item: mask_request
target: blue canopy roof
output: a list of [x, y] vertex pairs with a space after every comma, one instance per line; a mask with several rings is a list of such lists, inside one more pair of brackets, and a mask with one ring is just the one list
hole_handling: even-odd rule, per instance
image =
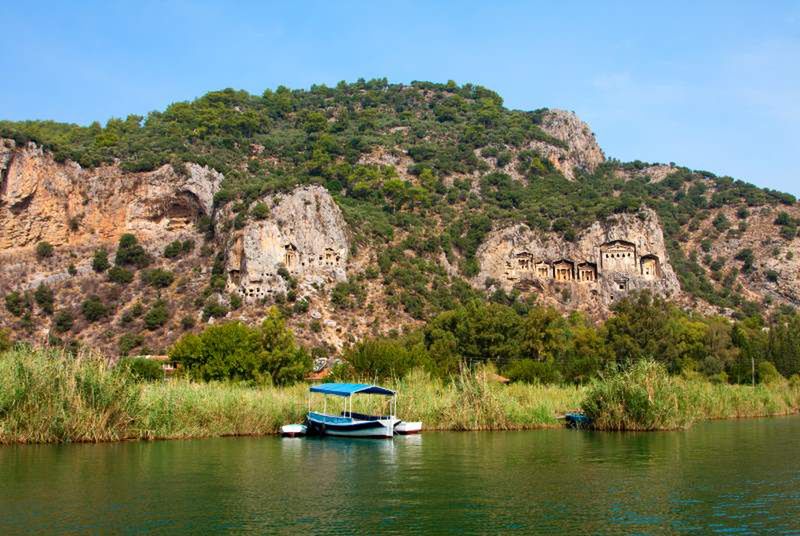
[[348, 397], [354, 394], [360, 393], [367, 394], [375, 394], [391, 396], [396, 393], [389, 389], [375, 385], [367, 384], [335, 383], [324, 383], [326, 384], [315, 385], [310, 387], [310, 391], [320, 393], [338, 396]]

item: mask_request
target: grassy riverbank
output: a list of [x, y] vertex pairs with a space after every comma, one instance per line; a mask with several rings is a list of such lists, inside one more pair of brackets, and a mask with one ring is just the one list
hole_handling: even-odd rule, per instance
[[[0, 355], [0, 443], [21, 443], [210, 437], [228, 435], [263, 435], [276, 433], [282, 424], [301, 421], [307, 408], [307, 385], [287, 387], [256, 387], [227, 383], [195, 383], [182, 379], [153, 383], [137, 383], [127, 375], [109, 368], [100, 360], [87, 355], [76, 359], [48, 350], [17, 350]], [[399, 390], [398, 413], [407, 420], [423, 420], [427, 429], [450, 430], [506, 430], [558, 426], [556, 415], [586, 406], [605, 429], [669, 429], [687, 426], [696, 419], [767, 416], [795, 413], [800, 405], [800, 389], [787, 383], [758, 387], [713, 385], [706, 382], [669, 379], [671, 385], [637, 384], [637, 378], [620, 376], [586, 387], [520, 384], [504, 385], [492, 381], [490, 375], [465, 373], [445, 382], [415, 371], [401, 380], [388, 383]], [[364, 403], [378, 405], [380, 397], [364, 397]], [[666, 388], [664, 396], [655, 394]]]
[[581, 406], [597, 428], [603, 430], [672, 430], [686, 428], [699, 420], [785, 415], [797, 413], [800, 408], [800, 386], [783, 380], [768, 385], [760, 384], [754, 386], [713, 383], [703, 380], [689, 380], [669, 375], [660, 364], [644, 361], [636, 364], [626, 371], [591, 383]]

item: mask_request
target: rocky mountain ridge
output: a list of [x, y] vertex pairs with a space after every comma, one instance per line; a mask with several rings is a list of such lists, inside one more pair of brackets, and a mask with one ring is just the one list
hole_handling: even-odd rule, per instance
[[[0, 294], [18, 305], [0, 309], [0, 323], [32, 341], [77, 340], [112, 353], [161, 351], [183, 332], [223, 318], [258, 322], [269, 305], [280, 305], [303, 343], [333, 351], [359, 338], [412, 326], [467, 299], [491, 299], [499, 293], [514, 299], [536, 301], [599, 319], [608, 316], [615, 301], [633, 291], [646, 289], [700, 311], [734, 315], [743, 299], [769, 307], [800, 304], [797, 226], [800, 212], [793, 200], [776, 202], [755, 189], [671, 165], [623, 165], [606, 159], [589, 127], [573, 113], [555, 110], [503, 113], [511, 129], [524, 125], [523, 133], [470, 148], [452, 139], [452, 119], [465, 109], [462, 96], [425, 90], [411, 108], [418, 118], [430, 116], [427, 129], [366, 123], [361, 127], [384, 137], [348, 156], [334, 147], [334, 129], [307, 110], [275, 113], [263, 121], [295, 121], [279, 141], [265, 136], [245, 145], [225, 142], [240, 151], [241, 161], [218, 172], [200, 153], [169, 162], [138, 171], [121, 159], [84, 166], [28, 140], [0, 140]], [[132, 233], [150, 260], [121, 283], [93, 260], [100, 248], [113, 260], [119, 238]], [[500, 129], [492, 96], [475, 98], [479, 122], [474, 132], [470, 124], [459, 136]], [[283, 140], [300, 136], [298, 126], [304, 129], [310, 160], [297, 167], [299, 156], [281, 157]], [[43, 284], [53, 292], [55, 315], [35, 305], [34, 294]], [[82, 309], [89, 296], [104, 304], [105, 313], [90, 321]], [[227, 114], [242, 122], [246, 106], [237, 104]], [[146, 313], [159, 307], [167, 318], [151, 323]], [[326, 119], [331, 126], [344, 114], [340, 109]], [[398, 98], [408, 99], [414, 91], [401, 87]], [[68, 314], [72, 321], [59, 325], [60, 313]], [[371, 90], [353, 91], [363, 97]]]

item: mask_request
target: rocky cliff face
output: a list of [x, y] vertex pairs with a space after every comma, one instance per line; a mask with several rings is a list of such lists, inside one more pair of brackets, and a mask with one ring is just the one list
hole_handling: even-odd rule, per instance
[[198, 216], [211, 214], [213, 199], [223, 177], [214, 170], [194, 164], [187, 164], [180, 175], [167, 165], [149, 173], [126, 173], [114, 165], [87, 170], [72, 162], [60, 163], [54, 161], [51, 155], [32, 143], [18, 148], [12, 140], [0, 140], [0, 251], [9, 251], [34, 245], [43, 240], [57, 246], [73, 246], [92, 245], [114, 241], [124, 232], [133, 232], [144, 240], [165, 244], [172, 234], [191, 227]]
[[584, 310], [597, 315], [604, 315], [615, 300], [634, 290], [647, 289], [667, 297], [676, 297], [680, 291], [678, 280], [669, 262], [660, 225], [654, 212], [644, 208], [638, 215], [619, 214], [605, 222], [597, 222], [582, 232], [574, 242], [567, 242], [552, 233], [543, 233], [532, 230], [525, 225], [517, 225], [492, 232], [476, 253], [480, 264], [480, 274], [472, 281], [476, 287], [496, 287], [541, 295], [544, 300], [558, 306]]
[[[781, 237], [781, 227], [775, 223], [779, 213], [786, 212], [795, 220], [800, 221], [800, 208], [783, 206], [779, 207], [761, 207], [750, 211], [746, 217], [740, 217], [733, 208], [720, 208], [714, 217], [709, 217], [691, 233], [685, 249], [694, 251], [711, 279], [720, 279], [733, 273], [737, 276], [731, 279], [730, 287], [741, 286], [744, 295], [750, 300], [757, 301], [767, 299], [775, 303], [800, 306], [800, 236], [787, 241]], [[714, 229], [714, 220], [723, 214], [727, 221], [739, 223], [722, 233]], [[751, 253], [750, 267], [746, 266], [741, 254], [747, 251]]]
[[323, 287], [329, 282], [345, 280], [349, 246], [347, 227], [341, 212], [327, 190], [317, 185], [296, 189], [288, 195], [269, 196], [261, 201], [271, 208], [269, 215], [266, 219], [252, 221], [233, 236], [232, 245], [229, 249], [227, 266], [230, 290], [237, 291], [247, 300], [252, 302], [289, 291], [289, 276], [297, 281], [301, 297]]
[[530, 147], [543, 155], [568, 179], [574, 179], [574, 172], [575, 168], [589, 172], [593, 172], [605, 159], [604, 153], [598, 144], [593, 133], [587, 124], [580, 120], [575, 113], [562, 110], [549, 110], [545, 115], [540, 126], [543, 131], [566, 144], [566, 148], [560, 147], [539, 141], [533, 142]]
[[[415, 325], [459, 301], [464, 280], [466, 247], [449, 240], [447, 248], [428, 250], [422, 242], [446, 238], [463, 214], [492, 216], [495, 205], [482, 202], [481, 178], [493, 171], [502, 171], [527, 188], [542, 177], [521, 171], [515, 161], [524, 149], [536, 150], [570, 180], [580, 180], [579, 171], [593, 172], [605, 159], [589, 127], [570, 112], [551, 110], [541, 115], [540, 128], [562, 143], [536, 141], [502, 149], [513, 157], [500, 165], [498, 156], [476, 148], [473, 154], [484, 164], [466, 171], [441, 174], [441, 184], [427, 192], [404, 145], [375, 145], [357, 161], [393, 167], [411, 193], [430, 193], [394, 212], [373, 203], [374, 213], [351, 207], [357, 227], [350, 230], [337, 203], [322, 186], [302, 186], [286, 193], [267, 195], [245, 207], [241, 202], [213, 207], [224, 176], [211, 169], [190, 163], [177, 170], [168, 164], [150, 172], [128, 173], [115, 163], [87, 170], [72, 162], [58, 162], [39, 146], [0, 139], [0, 299], [16, 291], [29, 307], [16, 313], [0, 304], [0, 326], [21, 332], [21, 337], [42, 343], [54, 336], [84, 342], [115, 356], [133, 336], [140, 345], [129, 351], [163, 350], [185, 331], [222, 318], [260, 323], [265, 305], [280, 304], [301, 341], [311, 347], [340, 348], [357, 339]], [[469, 281], [476, 289], [516, 291], [564, 311], [583, 310], [595, 318], [606, 317], [615, 301], [634, 290], [647, 289], [703, 312], [733, 314], [687, 288], [682, 292], [665, 247], [661, 224], [654, 212], [643, 207], [637, 215], [621, 214], [583, 229], [573, 241], [523, 225], [495, 226], [476, 252], [480, 273]], [[747, 199], [718, 206], [709, 181], [690, 212], [677, 211], [675, 238], [680, 240], [693, 274], [707, 270], [708, 280], [757, 303], [800, 305], [800, 238], [782, 238], [775, 221], [779, 211], [788, 211], [795, 226], [800, 226], [800, 208], [789, 202], [772, 207]], [[131, 267], [130, 281], [112, 281], [107, 272], [92, 270], [92, 256], [97, 247], [106, 247], [112, 260], [120, 234], [133, 232], [151, 257], [149, 267], [171, 272], [175, 280], [162, 288], [148, 282], [147, 271]], [[258, 169], [265, 186], [274, 187], [270, 173], [290, 174], [291, 168], [274, 156], [263, 159], [264, 146], [252, 145], [237, 169]], [[634, 164], [616, 169], [619, 179], [661, 181], [683, 168]], [[369, 238], [359, 222], [376, 214], [390, 214], [391, 233], [382, 234], [387, 242]], [[34, 304], [34, 290], [43, 282], [54, 290], [54, 309], [51, 314]], [[108, 309], [101, 320], [89, 320], [81, 309], [88, 296], [98, 296]], [[166, 302], [170, 319], [155, 327], [144, 322], [145, 311]], [[43, 240], [56, 246], [52, 257], [37, 258], [34, 247]], [[164, 247], [177, 239], [196, 246], [168, 256]], [[75, 320], [65, 331], [56, 329], [55, 317], [65, 311]], [[195, 225], [201, 216], [209, 217], [216, 234], [200, 233]], [[511, 211], [503, 207], [504, 219], [521, 221], [533, 212]], [[746, 272], [737, 257], [742, 250], [752, 250], [752, 265]], [[438, 203], [435, 210], [423, 210], [425, 202]], [[725, 214], [728, 227], [720, 223], [718, 215]], [[688, 184], [674, 198], [687, 195]], [[413, 227], [403, 223], [419, 217]], [[377, 178], [370, 187], [383, 187]]]

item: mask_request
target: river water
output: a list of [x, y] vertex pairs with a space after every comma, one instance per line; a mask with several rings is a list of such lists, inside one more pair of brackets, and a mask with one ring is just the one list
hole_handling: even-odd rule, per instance
[[529, 533], [662, 534], [667, 533], [800, 534], [800, 417], [702, 423], [685, 432], [641, 433], [606, 433], [564, 430], [517, 432], [432, 433], [386, 440], [244, 438], [82, 445], [0, 447], [0, 534], [45, 533], [202, 533], [217, 532], [350, 534], [355, 533]]

